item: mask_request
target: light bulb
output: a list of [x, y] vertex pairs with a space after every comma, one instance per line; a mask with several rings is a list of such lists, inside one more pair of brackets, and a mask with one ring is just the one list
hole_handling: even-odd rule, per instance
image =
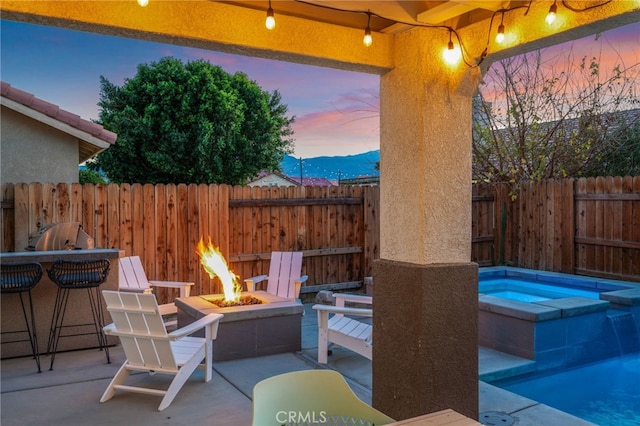
[[363, 43], [366, 47], [370, 47], [371, 46], [373, 41], [371, 31], [370, 25], [371, 17], [371, 13], [367, 11], [368, 22], [367, 20], [367, 25], [365, 31], [365, 33], [363, 39]]
[[455, 46], [451, 39], [448, 43], [447, 48], [443, 52], [443, 57], [446, 63], [453, 65], [457, 64], [461, 58], [461, 52], [459, 47]]
[[504, 42], [505, 37], [504, 32], [505, 28], [503, 24], [500, 24], [498, 28], [498, 31], [496, 35], [495, 41], [500, 44]]
[[267, 11], [267, 15], [265, 23], [266, 28], [269, 30], [275, 29], [276, 24], [273, 10], [270, 6]]
[[137, 0], [137, 3], [142, 7], [144, 7], [148, 5], [149, 0]]
[[365, 33], [363, 39], [363, 44], [367, 47], [371, 46], [373, 41], [372, 38], [371, 30], [368, 26], [365, 30]]
[[556, 18], [557, 6], [555, 0], [554, 2], [550, 8], [545, 20], [548, 25], [550, 25], [554, 22]]

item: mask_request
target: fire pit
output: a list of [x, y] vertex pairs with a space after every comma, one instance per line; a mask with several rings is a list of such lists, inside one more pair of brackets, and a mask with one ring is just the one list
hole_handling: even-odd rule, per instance
[[222, 295], [205, 295], [176, 299], [175, 303], [178, 309], [178, 326], [183, 327], [210, 313], [220, 313], [225, 314], [219, 324], [217, 339], [213, 343], [213, 357], [215, 362], [290, 352], [301, 351], [301, 327], [303, 308], [302, 304], [296, 301], [279, 297], [263, 291], [243, 292], [241, 296], [252, 296], [259, 300], [263, 303], [223, 307], [218, 307], [209, 301], [223, 299]]
[[176, 299], [175, 303], [178, 310], [178, 326], [183, 327], [210, 313], [225, 314], [219, 324], [217, 337], [213, 343], [213, 361], [221, 361], [297, 351], [301, 350], [301, 321], [303, 307], [299, 301], [284, 298], [262, 291], [243, 292], [237, 276], [230, 270], [226, 261], [219, 249], [201, 239], [198, 244], [197, 251], [204, 269], [212, 278], [218, 278], [222, 284], [224, 294], [196, 296]]

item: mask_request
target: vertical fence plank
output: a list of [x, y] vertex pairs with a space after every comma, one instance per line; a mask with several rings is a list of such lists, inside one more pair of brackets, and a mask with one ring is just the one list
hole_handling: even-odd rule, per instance
[[136, 255], [140, 256], [144, 253], [145, 247], [145, 207], [144, 190], [143, 185], [136, 183], [131, 185], [131, 224], [132, 230], [131, 251], [130, 253], [125, 251], [125, 256]]
[[199, 224], [199, 196], [198, 185], [190, 183], [187, 187], [187, 195], [188, 199], [187, 218], [189, 224], [188, 235], [188, 244], [191, 248], [189, 259], [188, 268], [187, 281], [196, 283], [192, 289], [193, 294], [207, 294], [202, 287], [204, 282], [200, 275], [205, 273], [200, 265], [200, 258], [195, 254], [197, 245], [202, 237], [207, 244], [207, 236], [200, 235]]
[[559, 218], [562, 227], [561, 236], [561, 262], [556, 270], [562, 272], [570, 274], [574, 272], [576, 251], [574, 243], [575, 239], [575, 231], [577, 228], [576, 222], [577, 218], [576, 213], [574, 193], [574, 183], [573, 179], [566, 179], [561, 182], [561, 194], [557, 204], [561, 206], [562, 211]]
[[91, 184], [84, 184], [82, 187], [82, 216], [81, 221], [83, 224], [83, 228], [90, 236], [94, 238], [94, 245], [98, 247], [96, 236], [96, 231], [95, 216], [96, 212], [95, 199], [95, 185]]
[[176, 235], [176, 253], [175, 257], [177, 263], [175, 268], [174, 277], [175, 281], [189, 281], [189, 260], [191, 253], [195, 252], [196, 246], [189, 246], [189, 232], [188, 209], [188, 192], [187, 185], [183, 184], [178, 184], [176, 190], [176, 224], [177, 228]]
[[133, 224], [133, 212], [132, 189], [130, 184], [121, 184], [119, 187], [119, 198], [118, 202], [119, 208], [119, 244], [114, 246], [125, 251], [125, 255], [129, 255], [133, 252], [132, 248], [134, 231]]
[[[620, 222], [620, 239], [623, 241], [633, 241], [633, 201], [621, 203]], [[633, 269], [632, 266], [632, 254], [634, 250], [624, 247], [621, 251], [620, 261], [621, 265], [620, 268], [621, 274], [631, 274]], [[621, 192], [627, 195], [633, 194], [633, 178], [630, 176], [626, 176], [622, 178], [621, 187]], [[640, 222], [636, 226], [640, 227]]]
[[103, 184], [100, 184], [95, 187], [95, 215], [94, 214], [96, 247], [104, 248], [108, 248], [107, 227], [107, 186]]
[[143, 225], [145, 240], [144, 249], [141, 255], [141, 259], [147, 275], [153, 277], [155, 273], [156, 229], [155, 223], [156, 221], [156, 189], [154, 185], [150, 184], [144, 184], [142, 189], [144, 198], [143, 207], [145, 219]]
[[167, 196], [167, 221], [166, 225], [167, 239], [167, 250], [166, 277], [170, 280], [177, 280], [178, 254], [178, 232], [179, 228], [178, 221], [178, 215], [177, 186], [174, 184], [167, 184], [166, 188]]
[[363, 207], [364, 207], [363, 221], [364, 235], [363, 243], [364, 247], [364, 256], [366, 260], [364, 267], [364, 276], [372, 276], [372, 265], [373, 261], [380, 258], [380, 228], [379, 217], [380, 193], [379, 188], [370, 187], [366, 187], [364, 193]]
[[118, 195], [120, 189], [118, 184], [109, 184], [107, 187], [107, 204], [106, 208], [107, 226], [107, 248], [115, 248], [119, 246], [120, 242], [119, 240], [120, 236], [119, 232], [120, 222], [119, 199]]
[[0, 243], [0, 251], [5, 252], [16, 251], [15, 236], [16, 225], [15, 220], [16, 216], [15, 211], [15, 185], [12, 183], [2, 183], [1, 186], [2, 190], [1, 197], [1, 219], [0, 228], [1, 226], [0, 237], [2, 239]]
[[15, 247], [17, 251], [23, 251], [28, 245], [31, 230], [38, 230], [37, 222], [38, 213], [42, 211], [41, 202], [41, 191], [38, 191], [40, 196], [36, 196], [35, 192], [42, 187], [38, 184], [30, 186], [24, 183], [17, 183], [14, 188], [14, 216], [15, 230], [14, 235]]
[[82, 189], [82, 185], [78, 183], [71, 183], [69, 192], [70, 214], [70, 221], [82, 223], [83, 210]]
[[[632, 202], [632, 217], [631, 228], [632, 230], [631, 241], [640, 242], [640, 201], [637, 200]], [[640, 249], [633, 250], [632, 259], [632, 264], [629, 271], [630, 276], [640, 277]], [[633, 177], [633, 192], [636, 194], [640, 194], [640, 176]]]
[[[595, 230], [594, 238], [599, 240], [604, 238], [605, 227], [604, 222], [605, 215], [604, 214], [604, 205], [602, 199], [596, 199], [594, 211], [595, 217]], [[604, 270], [604, 260], [608, 250], [604, 247], [598, 244], [595, 248], [594, 269], [600, 271]], [[595, 193], [600, 195], [605, 193], [606, 184], [606, 180], [600, 176], [595, 179]]]

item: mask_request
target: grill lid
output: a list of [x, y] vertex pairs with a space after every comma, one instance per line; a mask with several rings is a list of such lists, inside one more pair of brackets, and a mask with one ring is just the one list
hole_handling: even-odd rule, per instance
[[95, 248], [94, 239], [83, 230], [79, 222], [64, 222], [40, 229], [39, 234], [30, 239], [27, 250], [43, 251], [47, 251], [71, 249], [91, 249]]

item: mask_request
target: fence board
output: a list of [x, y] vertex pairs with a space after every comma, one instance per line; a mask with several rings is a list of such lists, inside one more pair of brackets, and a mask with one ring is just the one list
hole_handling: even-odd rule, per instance
[[133, 208], [132, 203], [132, 192], [131, 185], [127, 184], [120, 184], [119, 189], [119, 242], [115, 242], [113, 246], [125, 251], [125, 253], [132, 253], [132, 245], [134, 229], [132, 225]]

